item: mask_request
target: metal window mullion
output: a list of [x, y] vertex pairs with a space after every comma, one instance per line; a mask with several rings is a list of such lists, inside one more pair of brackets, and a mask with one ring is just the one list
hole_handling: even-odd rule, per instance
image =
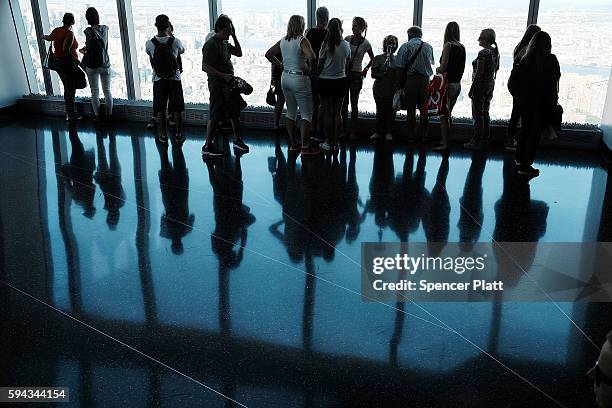
[[423, 1], [425, 0], [414, 0], [413, 21], [413, 25], [421, 27], [422, 26], [423, 6]]
[[222, 11], [222, 4], [221, 0], [208, 0], [209, 18], [209, 25], [210, 31], [214, 31], [214, 25], [219, 15]]
[[527, 25], [533, 24], [537, 24], [539, 5], [540, 1], [538, 0], [530, 0], [528, 15]]
[[117, 0], [117, 9], [124, 65], [128, 100], [137, 100], [141, 99], [140, 81], [139, 75], [136, 44], [134, 30], [131, 0]]
[[18, 42], [22, 59], [22, 62], [28, 85], [29, 92], [32, 93], [32, 89], [38, 90], [38, 83], [36, 78], [35, 71], [28, 44], [27, 36], [19, 3], [17, 0], [8, 0], [9, 6], [12, 15]]
[[[31, 4], [38, 45], [41, 64], [46, 59], [48, 45], [45, 40], [42, 39], [42, 36], [50, 33], [49, 19], [45, 0], [31, 0]], [[54, 90], [60, 91], [59, 82], [55, 76], [51, 75], [51, 72], [47, 69], [43, 69], [43, 75], [45, 86], [46, 95], [54, 95]]]
[[306, 0], [307, 4], [307, 27], [310, 28], [316, 26], [316, 18], [317, 0]]

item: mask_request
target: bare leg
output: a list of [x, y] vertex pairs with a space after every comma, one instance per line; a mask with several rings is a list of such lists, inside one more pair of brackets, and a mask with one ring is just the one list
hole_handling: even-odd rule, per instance
[[277, 102], [274, 108], [274, 129], [276, 130], [280, 129], [280, 120], [285, 101], [284, 97], [279, 95], [277, 95]]
[[302, 148], [306, 148], [309, 147], [310, 143], [310, 132], [311, 124], [309, 121], [302, 119], [301, 122], [301, 138]]
[[296, 144], [295, 131], [295, 121], [287, 118], [286, 121], [286, 127], [289, 138], [289, 141], [291, 145], [295, 145]]
[[216, 131], [217, 124], [216, 120], [212, 120], [208, 119], [207, 125], [205, 147], [207, 147], [211, 146], [214, 140], [215, 131]]
[[234, 138], [234, 141], [239, 141], [241, 140], [240, 127], [239, 119], [235, 118], [230, 120], [232, 126]]
[[157, 115], [158, 133], [163, 137], [167, 137], [167, 130], [166, 113], [164, 112], [159, 112]]
[[177, 134], [181, 134], [182, 132], [182, 112], [175, 112], [173, 115], [175, 123], [175, 129]]
[[350, 92], [351, 117], [351, 136], [355, 138], [355, 130], [357, 129], [358, 109], [358, 102], [359, 98], [360, 90], [356, 89], [351, 89]]

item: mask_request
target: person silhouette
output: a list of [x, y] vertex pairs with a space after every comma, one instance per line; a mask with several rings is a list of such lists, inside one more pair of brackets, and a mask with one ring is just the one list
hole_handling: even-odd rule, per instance
[[171, 240], [171, 249], [174, 254], [179, 255], [183, 253], [184, 249], [182, 239], [192, 231], [195, 219], [195, 215], [189, 212], [189, 176], [182, 150], [178, 146], [172, 148], [172, 165], [169, 160], [167, 146], [157, 142], [158, 151], [160, 155], [161, 167], [159, 174], [160, 189], [162, 194], [162, 201], [166, 212], [161, 216], [160, 225], [160, 236]]
[[481, 232], [484, 215], [483, 210], [483, 193], [482, 184], [484, 171], [486, 166], [487, 154], [483, 151], [472, 151], [472, 161], [466, 179], [462, 196], [459, 201], [460, 203], [460, 215], [458, 223], [460, 248], [464, 251], [469, 252], [473, 249], [474, 245], [479, 239]]
[[98, 183], [103, 193], [105, 202], [104, 209], [108, 211], [106, 221], [109, 229], [115, 230], [120, 218], [120, 209], [125, 203], [125, 193], [122, 186], [121, 175], [121, 167], [117, 152], [116, 137], [113, 131], [109, 130], [108, 139], [109, 137], [109, 161], [107, 158], [104, 142], [104, 135], [99, 128], [96, 135], [98, 162], [97, 170], [94, 176], [94, 180]]
[[83, 215], [88, 218], [92, 218], [95, 214], [96, 210], [93, 203], [95, 195], [96, 186], [93, 182], [93, 173], [96, 167], [95, 160], [95, 155], [93, 150], [85, 150], [83, 145], [80, 139], [75, 124], [71, 122], [69, 128], [69, 138], [71, 145], [71, 155], [68, 163], [62, 164], [61, 169], [61, 173], [64, 177], [65, 188], [70, 192], [74, 201], [80, 205], [84, 210]]

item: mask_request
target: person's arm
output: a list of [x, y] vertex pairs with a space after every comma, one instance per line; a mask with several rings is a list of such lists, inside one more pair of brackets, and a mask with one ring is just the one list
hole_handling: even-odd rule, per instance
[[436, 70], [437, 73], [443, 73], [447, 71], [448, 69], [448, 63], [450, 55], [450, 43], [446, 43], [443, 48], [441, 57], [440, 61], [440, 65]]
[[85, 54], [88, 50], [90, 47], [92, 38], [91, 37], [89, 33], [89, 30], [85, 29], [87, 30], [84, 30], [84, 34], [86, 38], [85, 45], [78, 51], [82, 53], [83, 54]]
[[50, 35], [42, 35], [41, 38], [46, 41], [53, 41], [53, 39], [52, 34], [48, 34]]
[[316, 56], [312, 48], [310, 41], [304, 37], [300, 43], [300, 47], [304, 53], [306, 58], [307, 58], [308, 62], [309, 69], [312, 71], [314, 70], [314, 64], [316, 60]]
[[175, 37], [175, 42], [178, 52], [179, 55], [184, 53], [185, 51], [185, 49], [182, 43], [179, 39]]
[[372, 66], [372, 62], [374, 58], [373, 50], [370, 48], [366, 51], [369, 57], [369, 61], [367, 65], [364, 68], [362, 72], [362, 76], [364, 77], [367, 76], [367, 73], [371, 66]]
[[233, 39], [234, 44], [233, 45], [229, 44], [229, 53], [237, 57], [242, 57], [243, 53], [242, 52], [241, 46], [236, 36], [235, 31], [233, 24], [232, 25], [232, 29], [231, 36]]
[[281, 69], [283, 69], [283, 64], [276, 56], [281, 52], [280, 47], [280, 40], [279, 40], [266, 51], [265, 56], [273, 65], [280, 68]]

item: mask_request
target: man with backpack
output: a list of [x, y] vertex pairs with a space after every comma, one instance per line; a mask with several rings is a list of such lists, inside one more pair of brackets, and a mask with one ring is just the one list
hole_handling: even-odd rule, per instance
[[154, 109], [157, 113], [157, 140], [164, 144], [168, 143], [167, 131], [166, 110], [167, 104], [169, 112], [173, 113], [176, 128], [174, 142], [181, 146], [185, 139], [182, 133], [182, 113], [184, 109], [184, 102], [180, 71], [177, 59], [185, 50], [180, 40], [173, 36], [168, 34], [170, 23], [168, 16], [162, 14], [156, 17], [155, 24], [158, 34], [146, 42], [146, 51], [149, 56], [153, 70], [153, 101]]
[[[202, 69], [208, 74], [208, 86], [210, 94], [209, 113], [208, 118], [206, 140], [201, 153], [205, 157], [219, 157], [223, 154], [213, 143], [215, 139], [215, 133], [219, 122], [227, 119], [231, 122], [234, 136], [233, 145], [236, 152], [246, 153], [250, 148], [241, 140], [239, 119], [240, 111], [240, 104], [236, 102], [237, 96], [232, 90], [232, 83], [235, 79], [231, 56], [242, 57], [241, 47], [236, 36], [233, 24], [229, 17], [221, 14], [215, 23], [214, 34], [205, 43], [202, 49], [203, 56], [202, 63]], [[230, 36], [233, 40], [233, 45], [228, 42]]]

